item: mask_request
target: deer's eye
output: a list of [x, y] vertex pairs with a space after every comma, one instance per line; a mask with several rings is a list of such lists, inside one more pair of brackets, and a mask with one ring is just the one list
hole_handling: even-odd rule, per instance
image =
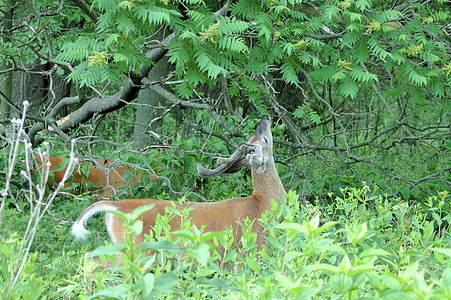
[[265, 144], [268, 144], [268, 141], [266, 137], [263, 137]]

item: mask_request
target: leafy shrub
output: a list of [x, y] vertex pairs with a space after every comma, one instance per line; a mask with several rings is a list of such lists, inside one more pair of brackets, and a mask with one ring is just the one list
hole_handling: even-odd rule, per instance
[[46, 286], [48, 283], [42, 277], [38, 277], [35, 271], [35, 264], [38, 256], [37, 253], [33, 253], [27, 256], [23, 257], [24, 248], [25, 244], [20, 239], [17, 232], [8, 238], [0, 237], [0, 295], [2, 295], [2, 299], [40, 299]]
[[[142, 224], [137, 218], [147, 207], [128, 215], [114, 212], [128, 223], [129, 229], [125, 246], [108, 246], [97, 249], [91, 255], [110, 255], [119, 252], [123, 253], [123, 266], [115, 265], [113, 275], [100, 277], [108, 282], [95, 284], [90, 298], [122, 299], [140, 297], [186, 297], [275, 298], [290, 298], [303, 299], [311, 297], [330, 298], [411, 298], [438, 299], [451, 297], [451, 254], [448, 215], [443, 216], [440, 212], [447, 194], [442, 193], [429, 199], [430, 207], [426, 208], [378, 196], [367, 185], [361, 189], [349, 188], [342, 191], [343, 197], [334, 197], [335, 203], [323, 208], [309, 204], [300, 204], [298, 196], [293, 192], [287, 193], [287, 204], [280, 207], [273, 201], [273, 213], [264, 214], [261, 221], [265, 228], [268, 242], [259, 249], [255, 244], [255, 235], [249, 230], [253, 222], [243, 221], [242, 249], [230, 249], [233, 237], [229, 229], [219, 233], [206, 232], [191, 225], [189, 218], [189, 210], [178, 211], [172, 208], [160, 217], [154, 229], [156, 234], [140, 247], [133, 246], [132, 236], [141, 232]], [[175, 216], [182, 218], [182, 230], [169, 233], [168, 220]], [[219, 242], [228, 250], [221, 256], [215, 247]], [[435, 220], [429, 218], [431, 211], [436, 213]], [[148, 250], [155, 251], [149, 256]], [[97, 271], [102, 274], [107, 271]]]

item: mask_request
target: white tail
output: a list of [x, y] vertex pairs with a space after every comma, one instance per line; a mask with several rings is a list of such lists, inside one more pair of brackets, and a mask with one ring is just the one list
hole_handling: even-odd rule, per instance
[[90, 233], [85, 227], [88, 220], [94, 215], [100, 212], [107, 211], [112, 211], [117, 209], [115, 206], [104, 201], [100, 201], [91, 205], [89, 210], [85, 210], [79, 217], [72, 227], [71, 233], [76, 239], [85, 240], [87, 239]]
[[[143, 172], [139, 171], [135, 168], [124, 165], [119, 165], [113, 168], [113, 161], [105, 159], [95, 159], [96, 163], [81, 162], [76, 166], [71, 178], [65, 183], [65, 187], [69, 186], [71, 182], [76, 182], [82, 184], [82, 186], [91, 185], [94, 186], [88, 188], [89, 194], [98, 194], [100, 198], [109, 199], [113, 198], [118, 188], [129, 185], [132, 189], [136, 183], [140, 183]], [[54, 175], [54, 179], [56, 184], [60, 183], [66, 171], [66, 168], [61, 168], [61, 170], [55, 170], [55, 168], [63, 164], [65, 158], [59, 157], [51, 156], [47, 158], [50, 165], [50, 172]], [[90, 164], [90, 170], [88, 176], [82, 172], [80, 166], [86, 164]], [[40, 156], [36, 156], [38, 163], [36, 163], [36, 168], [39, 168], [42, 164], [42, 160]], [[159, 180], [153, 174], [149, 174], [149, 180]], [[54, 189], [57, 187], [49, 181], [47, 181], [50, 189]], [[128, 182], [131, 178], [133, 181]]]
[[[285, 191], [275, 167], [273, 156], [273, 142], [270, 125], [270, 118], [265, 115], [261, 120], [253, 136], [245, 143], [228, 159], [217, 159], [222, 165], [214, 170], [208, 170], [199, 165], [197, 170], [201, 176], [214, 176], [224, 172], [228, 173], [238, 171], [243, 165], [251, 166], [253, 191], [251, 196], [233, 198], [217, 202], [191, 202], [186, 206], [194, 208], [190, 212], [191, 222], [199, 228], [203, 225], [206, 225], [205, 231], [221, 231], [228, 226], [232, 227], [235, 239], [235, 246], [239, 246], [242, 233], [238, 223], [249, 217], [250, 221], [261, 218], [262, 213], [271, 209], [271, 200], [273, 199], [279, 202], [284, 199]], [[165, 214], [165, 207], [170, 207], [172, 201], [167, 201], [151, 199], [132, 199], [121, 201], [100, 201], [88, 207], [80, 216], [72, 228], [72, 234], [76, 237], [86, 237], [88, 232], [84, 227], [88, 219], [96, 213], [103, 211], [119, 210], [125, 213], [130, 213], [140, 206], [151, 204], [156, 204], [151, 210], [145, 212], [141, 218], [144, 223], [143, 233], [135, 238], [135, 244], [141, 244], [145, 239], [144, 235], [149, 233], [154, 225], [157, 214]], [[123, 221], [113, 214], [106, 213], [106, 226], [111, 239], [114, 244], [120, 244], [120, 240], [124, 238]], [[264, 238], [262, 232], [262, 226], [256, 221], [251, 230], [257, 234], [257, 244], [264, 243]], [[180, 218], [173, 218], [169, 223], [173, 231], [180, 229]], [[176, 208], [180, 209], [180, 205], [176, 202]]]

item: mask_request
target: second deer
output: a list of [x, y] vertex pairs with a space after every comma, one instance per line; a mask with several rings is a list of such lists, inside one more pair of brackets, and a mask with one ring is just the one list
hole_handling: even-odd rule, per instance
[[[129, 186], [130, 191], [138, 183], [142, 181], [143, 172], [129, 166], [120, 164], [116, 165], [112, 160], [104, 159], [96, 159], [92, 162], [80, 162], [75, 168], [70, 179], [65, 183], [65, 187], [69, 186], [74, 182], [81, 184], [83, 190], [86, 189], [91, 194], [96, 194], [102, 199], [112, 199], [117, 192], [119, 188], [124, 188]], [[45, 163], [50, 163], [50, 172], [53, 176], [52, 180], [48, 180], [48, 185], [50, 189], [55, 189], [57, 184], [61, 182], [66, 171], [65, 162], [65, 158], [52, 156], [47, 158], [43, 158], [36, 156], [36, 168], [42, 167], [42, 158]], [[153, 180], [158, 181], [157, 177], [149, 173], [149, 181]], [[82, 166], [89, 165], [88, 172], [84, 173]], [[72, 193], [78, 194], [75, 190]]]
[[[208, 170], [198, 164], [198, 171], [201, 176], [213, 176], [223, 173], [237, 172], [244, 165], [251, 167], [253, 192], [250, 196], [233, 198], [216, 202], [190, 202], [186, 205], [195, 209], [190, 211], [191, 222], [199, 228], [205, 224], [205, 232], [220, 231], [231, 225], [234, 236], [234, 246], [239, 247], [242, 231], [238, 222], [242, 223], [247, 218], [252, 221], [261, 218], [262, 214], [272, 208], [271, 203], [272, 199], [280, 203], [284, 201], [285, 193], [284, 187], [277, 172], [273, 156], [273, 140], [271, 132], [271, 124], [269, 116], [263, 116], [253, 136], [245, 143], [228, 159], [217, 159], [222, 165], [216, 169]], [[72, 235], [80, 239], [86, 239], [90, 232], [85, 228], [87, 221], [96, 213], [106, 211], [106, 228], [113, 243], [121, 245], [125, 237], [123, 222], [118, 216], [107, 212], [117, 210], [126, 213], [130, 213], [140, 206], [151, 204], [156, 204], [153, 208], [147, 211], [140, 217], [144, 224], [143, 233], [135, 237], [135, 244], [139, 245], [145, 241], [145, 237], [155, 224], [157, 214], [164, 214], [166, 207], [171, 207], [172, 201], [168, 201], [152, 199], [131, 199], [116, 202], [110, 201], [101, 201], [93, 204], [83, 211], [72, 227]], [[259, 222], [254, 222], [252, 231], [257, 234], [256, 244], [264, 243], [263, 229]], [[173, 218], [169, 223], [172, 232], [180, 229], [180, 218]], [[176, 201], [176, 208], [180, 210], [180, 206]]]

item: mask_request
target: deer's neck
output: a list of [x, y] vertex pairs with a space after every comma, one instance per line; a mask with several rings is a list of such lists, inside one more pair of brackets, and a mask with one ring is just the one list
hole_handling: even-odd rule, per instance
[[265, 172], [260, 174], [256, 173], [256, 167], [252, 167], [252, 175], [253, 191], [253, 195], [265, 202], [266, 205], [270, 205], [272, 199], [276, 200], [280, 205], [283, 200], [285, 195], [285, 191], [282, 183], [276, 169], [272, 156], [267, 163], [267, 168]]

